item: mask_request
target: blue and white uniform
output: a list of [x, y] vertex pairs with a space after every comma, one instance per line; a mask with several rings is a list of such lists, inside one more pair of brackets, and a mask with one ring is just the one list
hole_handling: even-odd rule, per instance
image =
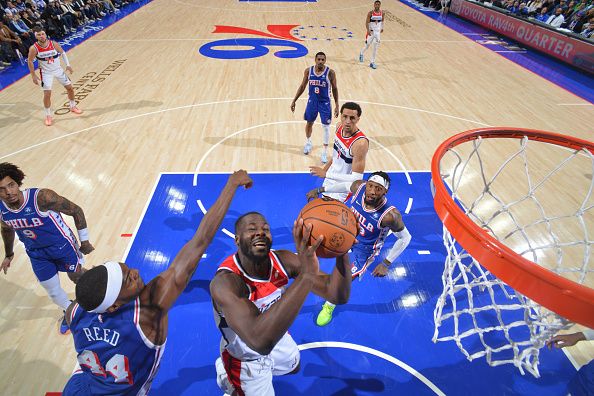
[[40, 189], [32, 188], [23, 190], [24, 201], [21, 207], [15, 210], [8, 207], [4, 202], [0, 200], [0, 219], [16, 232], [20, 241], [25, 245], [26, 251], [31, 260], [33, 271], [40, 282], [46, 281], [56, 275], [58, 271], [65, 272], [75, 272], [78, 265], [82, 265], [84, 260], [79, 250], [78, 243], [71, 229], [67, 226], [59, 212], [51, 211], [41, 212], [36, 201]]
[[379, 253], [390, 230], [390, 227], [381, 227], [381, 223], [386, 214], [396, 208], [387, 202], [387, 198], [384, 196], [381, 203], [377, 208], [371, 209], [366, 208], [364, 202], [366, 187], [366, 183], [362, 183], [351, 199], [351, 209], [359, 223], [360, 232], [356, 239], [358, 243], [354, 244], [351, 251], [350, 256], [352, 264], [352, 274], [353, 278], [361, 276]]
[[64, 389], [62, 396], [120, 395], [147, 395], [158, 369], [165, 345], [154, 345], [144, 334], [140, 326], [140, 300], [137, 298], [112, 313], [95, 314], [87, 312], [76, 303], [70, 314], [70, 328], [73, 335], [79, 367], [73, 374]]
[[308, 84], [309, 88], [309, 96], [304, 115], [304, 119], [309, 122], [314, 122], [316, 119], [319, 112], [321, 123], [328, 126], [331, 122], [332, 115], [331, 102], [330, 104], [331, 86], [329, 76], [330, 68], [326, 66], [324, 70], [320, 75], [316, 74], [315, 66], [311, 66], [309, 70]]

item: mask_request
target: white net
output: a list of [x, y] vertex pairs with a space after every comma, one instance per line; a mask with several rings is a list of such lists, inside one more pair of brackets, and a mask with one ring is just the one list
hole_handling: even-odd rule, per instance
[[[453, 198], [466, 215], [485, 231], [525, 258], [573, 281], [592, 287], [594, 283], [594, 269], [590, 262], [594, 230], [594, 156], [587, 150], [571, 150], [564, 147], [523, 139], [477, 139], [449, 149], [440, 160], [440, 173]], [[560, 330], [569, 327], [571, 323], [516, 291], [494, 276], [460, 246], [444, 225], [443, 239], [447, 254], [443, 276], [443, 291], [439, 298], [434, 312], [435, 330], [433, 341], [454, 341], [469, 360], [485, 356], [489, 365], [514, 364], [523, 375], [526, 370], [538, 378], [539, 349]]]

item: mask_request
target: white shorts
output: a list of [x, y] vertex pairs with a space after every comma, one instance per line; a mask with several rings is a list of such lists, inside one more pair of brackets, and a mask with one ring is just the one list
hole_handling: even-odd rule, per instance
[[370, 44], [374, 41], [376, 41], [378, 45], [380, 42], [380, 36], [381, 30], [379, 29], [377, 30], [372, 30], [371, 32], [372, 34], [366, 36], [366, 43], [370, 43]]
[[41, 78], [41, 86], [43, 90], [51, 90], [52, 88], [54, 76], [63, 86], [71, 85], [71, 81], [66, 74], [64, 69], [60, 68], [52, 70], [40, 70]]
[[269, 355], [261, 357], [257, 359], [248, 361], [242, 361], [230, 355], [228, 351], [224, 350], [221, 357], [216, 360], [217, 382], [222, 391], [230, 395], [240, 391], [247, 396], [272, 396], [275, 394], [272, 382], [273, 375], [283, 375], [291, 373], [298, 365], [300, 361], [300, 352], [295, 342], [287, 332], [277, 344]]
[[[332, 198], [344, 203], [348, 198], [350, 194], [351, 193], [329, 193], [325, 192], [321, 194], [325, 195], [324, 196]], [[337, 183], [337, 182], [331, 179], [325, 179], [323, 183], [323, 188], [327, 188], [330, 186], [332, 186]], [[339, 182], [342, 183], [344, 182]]]

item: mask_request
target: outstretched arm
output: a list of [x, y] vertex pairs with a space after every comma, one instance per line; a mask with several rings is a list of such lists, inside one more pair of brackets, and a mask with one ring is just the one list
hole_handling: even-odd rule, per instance
[[304, 91], [307, 85], [308, 79], [308, 69], [305, 69], [303, 78], [300, 86], [299, 87], [293, 100], [290, 107], [292, 112], [294, 112], [295, 108], [296, 102], [301, 95]]
[[251, 187], [252, 181], [246, 171], [240, 170], [231, 175], [215, 203], [205, 215], [192, 239], [186, 243], [178, 253], [169, 267], [149, 283], [143, 290], [143, 294], [147, 293], [150, 306], [162, 315], [166, 313], [173, 305], [176, 300], [186, 287], [197, 268], [199, 261], [214, 237], [229, 207], [238, 187], [243, 186], [247, 188]]
[[88, 254], [94, 250], [94, 248], [89, 241], [89, 236], [87, 226], [87, 222], [83, 211], [81, 207], [67, 199], [59, 195], [51, 189], [42, 189], [38, 191], [37, 202], [40, 210], [44, 212], [50, 210], [68, 215], [73, 217], [79, 236], [81, 246], [80, 247], [80, 251], [84, 254]]
[[0, 223], [1, 229], [1, 233], [4, 245], [5, 253], [5, 257], [2, 262], [0, 269], [6, 274], [9, 267], [14, 256], [14, 250], [13, 252], [15, 236], [15, 231], [2, 221]]
[[381, 227], [389, 227], [396, 237], [397, 240], [389, 251], [385, 259], [373, 270], [372, 275], [378, 277], [382, 277], [386, 276], [389, 268], [392, 263], [405, 249], [409, 244], [411, 240], [411, 236], [404, 224], [401, 214], [396, 208], [386, 214], [381, 222]]
[[568, 334], [557, 335], [552, 338], [546, 343], [548, 347], [560, 348], [569, 347], [574, 345], [581, 341], [588, 340], [594, 340], [594, 329], [589, 329], [579, 332]]
[[287, 331], [300, 311], [307, 296], [312, 289], [320, 265], [314, 252], [322, 242], [322, 238], [318, 239], [313, 246], [308, 246], [307, 242], [311, 233], [311, 226], [307, 226], [303, 232], [303, 219], [295, 224], [293, 233], [299, 254], [301, 272], [278, 301], [267, 310], [261, 313], [247, 297], [244, 282], [235, 274], [228, 272], [219, 272], [210, 284], [211, 296], [218, 310], [223, 312], [228, 325], [234, 330], [249, 347], [261, 354], [265, 355], [269, 354], [277, 343]]

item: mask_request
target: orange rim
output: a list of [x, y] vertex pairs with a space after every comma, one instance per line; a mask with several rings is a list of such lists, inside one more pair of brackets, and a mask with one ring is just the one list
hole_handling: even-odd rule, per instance
[[435, 190], [434, 205], [437, 214], [456, 241], [476, 260], [498, 278], [516, 290], [539, 304], [565, 318], [594, 329], [594, 289], [567, 279], [521, 256], [489, 234], [476, 224], [459, 208], [450, 195], [441, 177], [439, 165], [442, 158], [448, 150], [462, 143], [482, 138], [513, 138], [522, 139], [525, 135], [528, 139], [576, 149], [585, 149], [594, 154], [594, 143], [568, 136], [543, 131], [514, 128], [484, 128], [467, 131], [451, 137], [442, 143], [437, 149], [432, 159], [431, 170]]

